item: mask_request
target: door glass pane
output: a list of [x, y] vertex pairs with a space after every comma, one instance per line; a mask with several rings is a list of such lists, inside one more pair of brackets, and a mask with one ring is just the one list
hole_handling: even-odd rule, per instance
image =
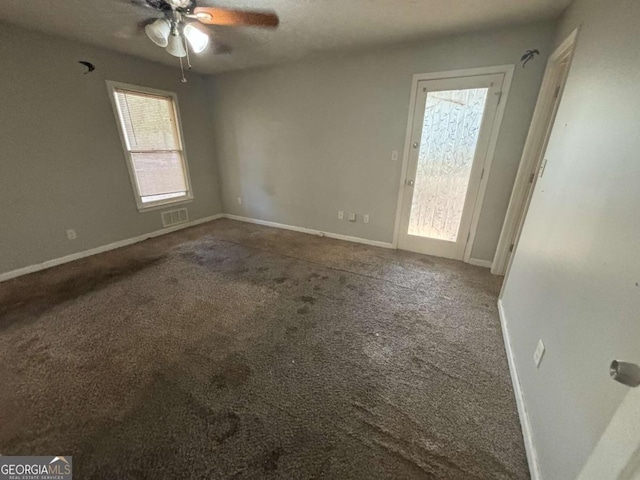
[[472, 166], [476, 148], [488, 90], [487, 88], [430, 92], [427, 96], [408, 231], [409, 235], [413, 235], [455, 242], [457, 239]]

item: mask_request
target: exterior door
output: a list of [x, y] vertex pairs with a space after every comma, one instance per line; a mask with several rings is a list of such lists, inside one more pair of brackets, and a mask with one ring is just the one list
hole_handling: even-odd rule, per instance
[[411, 142], [405, 183], [398, 241], [398, 248], [436, 256], [462, 260], [470, 234], [472, 216], [478, 194], [505, 75], [495, 74], [419, 81], [416, 93], [411, 131]]

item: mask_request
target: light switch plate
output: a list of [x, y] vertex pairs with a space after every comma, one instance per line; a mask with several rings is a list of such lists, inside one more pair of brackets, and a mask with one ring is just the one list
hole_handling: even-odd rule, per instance
[[338, 218], [339, 220], [343, 220], [344, 218], [344, 211], [338, 211]]
[[349, 221], [354, 222], [356, 221], [356, 213], [354, 212], [349, 212], [348, 219]]
[[364, 224], [369, 223], [370, 218], [368, 214], [364, 214], [366, 215], [363, 215], [363, 222], [366, 223]]
[[534, 353], [534, 361], [536, 368], [538, 368], [541, 362], [543, 356], [545, 352], [545, 346], [541, 339], [538, 343], [538, 344]]
[[398, 151], [393, 151], [392, 150], [391, 161], [395, 161], [394, 162], [398, 160]]

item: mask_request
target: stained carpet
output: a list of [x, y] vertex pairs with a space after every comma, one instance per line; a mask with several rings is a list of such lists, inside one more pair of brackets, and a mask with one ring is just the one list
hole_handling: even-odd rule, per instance
[[500, 281], [486, 270], [458, 262], [366, 246], [226, 220], [219, 220], [0, 284], [0, 453], [4, 455], [73, 455], [75, 479], [327, 478], [342, 479], [525, 479], [529, 476], [496, 307]]

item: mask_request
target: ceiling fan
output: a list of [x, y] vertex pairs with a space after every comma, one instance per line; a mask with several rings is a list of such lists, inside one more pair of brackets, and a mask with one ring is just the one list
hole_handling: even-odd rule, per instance
[[[209, 43], [210, 35], [195, 25], [202, 24], [209, 26], [242, 27], [248, 26], [270, 28], [276, 28], [279, 24], [279, 17], [274, 12], [266, 12], [248, 11], [214, 7], [198, 7], [195, 0], [131, 0], [134, 4], [154, 9], [164, 14], [162, 18], [152, 18], [144, 22], [144, 29], [149, 39], [159, 46], [165, 48], [168, 53], [179, 58], [182, 68], [182, 60], [185, 56], [190, 69], [189, 50], [195, 53], [202, 53]], [[217, 51], [230, 51], [222, 47], [218, 47]], [[183, 70], [182, 81], [186, 82]]]

